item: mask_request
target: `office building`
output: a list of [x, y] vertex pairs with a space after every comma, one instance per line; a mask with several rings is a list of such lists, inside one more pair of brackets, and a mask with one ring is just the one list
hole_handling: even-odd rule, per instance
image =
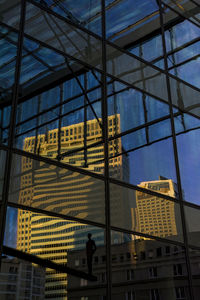
[[[188, 288], [184, 290], [178, 285], [171, 266], [166, 280], [158, 278], [146, 278], [146, 289], [145, 300], [161, 300], [164, 290], [168, 290], [169, 298], [173, 300], [198, 300], [199, 280], [200, 225], [199, 220], [200, 170], [199, 79], [199, 19], [200, 5], [197, 0], [89, 0], [85, 1], [59, 0], [0, 0], [0, 7], [0, 240], [1, 273], [3, 256], [12, 257], [49, 270], [45, 282], [45, 296], [54, 299], [66, 299], [68, 292], [75, 300], [112, 299], [122, 298], [134, 300], [135, 282], [121, 280], [117, 284], [112, 273], [114, 261], [119, 271], [123, 267], [116, 260], [128, 253], [136, 257], [134, 245], [141, 245], [143, 259], [148, 248], [156, 253], [159, 243], [165, 244], [166, 249], [181, 249], [181, 262], [184, 266], [184, 280], [179, 282]], [[85, 251], [84, 247], [89, 232], [93, 233], [93, 237], [104, 260], [103, 283], [87, 274], [87, 269], [77, 262], [69, 269], [70, 264], [69, 257]], [[167, 260], [163, 254], [158, 261], [166, 269], [168, 264], [174, 265], [175, 256]], [[72, 275], [78, 280], [75, 288], [66, 287], [66, 281], [71, 282]], [[130, 259], [128, 269], [140, 269], [141, 265]], [[89, 282], [84, 290], [84, 279]], [[134, 270], [139, 283], [140, 275]], [[179, 272], [180, 267], [175, 267], [175, 271]], [[152, 268], [150, 274], [156, 274]], [[86, 291], [81, 295], [81, 289]]]

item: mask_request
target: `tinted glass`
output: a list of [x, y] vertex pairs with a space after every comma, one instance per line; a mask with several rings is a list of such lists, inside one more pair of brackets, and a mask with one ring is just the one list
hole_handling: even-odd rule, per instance
[[66, 216], [66, 215], [89, 220], [101, 223], [105, 223], [105, 214], [104, 210], [105, 206], [104, 193], [104, 182], [100, 180], [65, 169], [60, 168], [53, 165], [14, 154], [12, 168], [11, 182], [9, 196], [9, 201], [12, 202], [41, 209], [45, 211], [51, 211]]
[[[162, 196], [151, 195], [141, 191], [135, 191], [135, 190], [113, 184], [110, 184], [111, 215], [111, 225], [117, 227], [124, 229], [131, 230], [147, 234], [148, 235], [152, 235], [169, 239], [182, 241], [182, 229], [180, 212], [180, 208], [178, 203], [162, 198]], [[172, 180], [160, 180], [156, 181], [142, 182], [139, 186], [143, 188], [159, 192], [166, 195], [173, 195], [175, 187], [173, 184]]]

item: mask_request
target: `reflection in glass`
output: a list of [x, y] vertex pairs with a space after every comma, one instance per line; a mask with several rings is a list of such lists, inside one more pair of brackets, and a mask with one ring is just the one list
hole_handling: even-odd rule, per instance
[[16, 299], [19, 294], [21, 299], [34, 299], [43, 300], [45, 295], [45, 269], [42, 267], [20, 259], [4, 255], [3, 254], [1, 262], [0, 278], [1, 286], [1, 292], [0, 290], [1, 299]]
[[[38, 256], [41, 258], [50, 260], [58, 264], [62, 264], [73, 269], [87, 273], [88, 273], [86, 258], [86, 245], [88, 232], [92, 234], [92, 237], [96, 244], [97, 250], [93, 258], [93, 266], [95, 266], [99, 249], [104, 249], [104, 230], [100, 228], [78, 222], [63, 219], [20, 209], [17, 210], [13, 208], [9, 207], [7, 211], [6, 231], [5, 232], [4, 245]], [[56, 299], [61, 292], [65, 300], [69, 289], [75, 287], [78, 288], [77, 289], [83, 285], [92, 285], [99, 284], [96, 282], [89, 282], [80, 278], [56, 272], [53, 269], [45, 268], [45, 299], [49, 294], [53, 294]], [[93, 275], [98, 277], [99, 271], [93, 268]], [[104, 250], [100, 253], [105, 256]], [[11, 218], [13, 221], [11, 226], [10, 222]]]
[[[179, 161], [180, 170], [182, 186], [184, 191], [184, 200], [194, 203], [198, 205], [200, 204], [200, 198], [199, 200], [200, 190], [199, 182], [200, 180], [200, 171], [199, 173], [200, 161], [199, 153], [200, 145], [200, 130], [198, 126], [196, 130], [192, 130], [187, 132], [187, 128], [183, 129], [182, 134], [177, 135], [176, 139], [177, 141], [177, 145]], [[190, 125], [192, 125], [192, 120], [190, 120]], [[198, 119], [197, 122], [199, 126], [200, 123]], [[185, 119], [187, 120], [187, 116]]]
[[101, 51], [101, 41], [88, 34], [81, 30], [71, 25], [59, 18], [53, 15], [41, 10], [35, 6], [31, 4], [27, 4], [26, 24], [25, 29], [25, 33], [35, 38], [40, 41], [45, 42], [49, 45], [69, 55], [86, 63], [88, 63], [94, 66], [99, 66], [100, 69], [102, 64], [101, 59], [102, 56]]
[[65, 18], [70, 21], [72, 21], [76, 24], [83, 26], [97, 34], [101, 35], [101, 1], [99, 0], [87, 1], [78, 0], [80, 1], [66, 0], [62, 1], [62, 2], [54, 0], [52, 1], [45, 0], [41, 2], [40, 0], [34, 0], [34, 1], [39, 3], [49, 8]]
[[186, 226], [188, 234], [188, 242], [190, 245], [199, 246], [200, 246], [200, 226], [199, 221], [200, 213], [199, 209], [191, 207], [185, 205], [184, 208], [186, 222]]
[[104, 192], [104, 181], [88, 176], [52, 165], [25, 157], [14, 155], [13, 159], [11, 181], [9, 196], [9, 201], [37, 208], [48, 211], [59, 213], [65, 216], [66, 215], [89, 220], [101, 223], [105, 223], [105, 215], [104, 211], [105, 207]]
[[[173, 146], [171, 138], [164, 138], [160, 141], [155, 141], [155, 143], [146, 142], [147, 132], [145, 128], [109, 142], [109, 151], [110, 159], [109, 157], [110, 176], [124, 181], [132, 184], [137, 185], [144, 181], [150, 181], [157, 180], [161, 176], [166, 178], [171, 179], [176, 183], [177, 181], [176, 176], [175, 163], [173, 157]], [[166, 133], [161, 131], [158, 127], [154, 126], [153, 131], [150, 125], [149, 130], [150, 135], [154, 131], [157, 135], [159, 134], [163, 135]], [[119, 168], [121, 166], [122, 171], [119, 173], [112, 170], [113, 163], [118, 164]], [[178, 197], [177, 193], [175, 196]], [[155, 134], [155, 138], [157, 137]]]
[[[1, 24], [0, 27], [0, 47], [1, 51], [0, 60], [0, 100], [1, 104], [0, 111], [0, 143], [7, 144], [8, 142], [9, 127], [10, 121], [10, 104], [12, 100], [13, 91], [14, 87], [15, 71], [17, 51], [18, 34], [14, 31], [5, 25]], [[0, 5], [0, 11], [1, 9], [1, 3]]]
[[19, 27], [20, 18], [21, 2], [20, 0], [12, 0], [6, 1], [2, 0], [0, 3], [0, 20], [5, 24], [13, 27], [14, 28], [18, 29]]
[[[185, 252], [183, 247], [177, 246], [138, 236], [130, 235], [121, 232], [112, 231], [112, 235], [114, 238], [111, 248], [112, 258], [112, 277], [113, 289], [112, 291], [114, 299], [153, 299], [157, 300], [159, 299], [166, 300], [171, 299], [175, 300], [180, 299], [189, 299], [187, 269], [185, 259]], [[178, 298], [177, 295], [181, 289], [183, 298]], [[118, 237], [123, 237], [123, 241]]]
[[190, 262], [191, 268], [191, 272], [193, 276], [193, 287], [194, 299], [197, 300], [198, 300], [200, 292], [199, 275], [200, 277], [200, 252], [199, 250], [190, 248], [189, 251]]
[[[148, 26], [155, 17], [158, 17], [158, 7], [156, 1], [150, 1], [150, 2], [146, 0], [141, 3], [141, 2], [137, 0], [134, 4], [131, 0], [118, 1], [110, 0], [106, 0], [106, 16], [107, 38], [119, 43], [119, 39], [124, 36], [129, 37], [130, 33], [134, 36], [133, 31], [135, 32], [139, 27], [147, 25]], [[137, 10], [133, 9], [137, 6]]]
[[166, 80], [165, 75], [158, 70], [151, 67], [145, 64], [134, 57], [115, 48], [109, 45], [107, 48], [107, 72], [112, 75], [122, 80], [125, 82], [141, 89], [143, 89], [144, 92], [149, 93], [153, 96], [160, 98], [166, 102], [168, 101], [168, 97], [166, 85]]
[[[175, 202], [153, 195], [131, 189], [113, 184], [111, 184], [110, 187], [111, 211], [111, 225], [125, 229], [140, 232], [148, 235], [152, 235], [169, 239], [182, 241], [182, 228], [179, 204]], [[147, 189], [155, 191], [168, 196], [174, 197], [177, 187], [172, 180], [160, 177], [160, 180], [154, 181], [141, 182], [138, 186]]]
[[2, 150], [0, 150], [0, 164], [1, 168], [0, 177], [0, 202], [2, 199], [2, 194], [3, 190], [4, 178], [5, 165], [6, 159], [6, 152]]

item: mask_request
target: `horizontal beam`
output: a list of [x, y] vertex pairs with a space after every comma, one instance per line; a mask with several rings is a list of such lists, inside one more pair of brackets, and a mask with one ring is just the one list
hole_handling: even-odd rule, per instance
[[93, 275], [90, 275], [82, 271], [80, 271], [70, 268], [63, 264], [58, 264], [46, 259], [43, 259], [37, 256], [23, 252], [13, 248], [5, 246], [3, 246], [3, 253], [10, 256], [16, 257], [25, 261], [31, 262], [36, 264], [45, 268], [49, 268], [57, 271], [61, 273], [66, 273], [73, 276], [85, 279], [91, 281], [97, 281], [97, 277]]

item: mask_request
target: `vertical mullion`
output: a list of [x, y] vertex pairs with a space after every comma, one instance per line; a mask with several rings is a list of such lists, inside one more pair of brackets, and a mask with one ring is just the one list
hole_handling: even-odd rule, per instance
[[57, 157], [60, 157], [61, 149], [61, 131], [62, 119], [61, 115], [62, 117], [62, 111], [63, 95], [63, 84], [61, 84], [59, 88], [60, 88], [60, 96], [59, 117], [58, 133], [58, 144]]
[[2, 199], [2, 203], [0, 215], [0, 262], [1, 264], [2, 246], [3, 246], [4, 234], [6, 219], [6, 214], [8, 198], [9, 191], [10, 177], [11, 172], [12, 154], [12, 150], [15, 130], [15, 126], [17, 107], [19, 87], [21, 65], [23, 46], [24, 28], [25, 24], [26, 0], [21, 0], [21, 5], [20, 20], [18, 37], [17, 48], [16, 64], [15, 71], [15, 78], [13, 90], [12, 101], [10, 120], [9, 134], [8, 143], [8, 150], [6, 158], [5, 169], [5, 175], [3, 187]]
[[[87, 99], [85, 95], [84, 96], [84, 167], [86, 168], [88, 167], [87, 158]], [[87, 73], [85, 73], [84, 76], [84, 89], [87, 94]]]
[[158, 0], [159, 7], [160, 21], [161, 30], [162, 36], [162, 41], [164, 57], [164, 63], [166, 74], [166, 81], [168, 96], [169, 105], [172, 135], [175, 163], [177, 179], [178, 186], [178, 190], [180, 202], [180, 208], [182, 224], [183, 231], [183, 235], [185, 247], [186, 264], [188, 273], [189, 287], [190, 298], [193, 300], [194, 298], [192, 287], [192, 277], [190, 265], [189, 252], [187, 236], [187, 232], [185, 218], [183, 200], [180, 171], [179, 167], [178, 154], [176, 139], [175, 125], [174, 122], [173, 113], [172, 100], [170, 84], [168, 72], [167, 51], [166, 49], [165, 34], [163, 16], [161, 0]]
[[104, 146], [105, 168], [104, 172], [105, 178], [105, 206], [106, 228], [106, 256], [107, 278], [107, 300], [111, 299], [112, 295], [111, 290], [112, 286], [111, 269], [111, 235], [110, 212], [110, 203], [109, 180], [109, 172], [108, 149], [108, 119], [107, 112], [108, 114], [107, 107], [107, 94], [106, 65], [106, 27], [105, 4], [105, 0], [101, 0], [102, 18], [102, 67], [103, 71], [102, 78], [102, 108], [103, 136]]
[[[41, 107], [41, 95], [38, 95], [38, 102], [37, 113], [36, 126], [35, 141], [34, 149], [34, 153], [39, 155], [40, 143], [40, 141], [38, 145], [38, 138], [39, 122], [40, 116], [37, 115], [39, 114]], [[38, 153], [37, 150], [37, 145], [38, 147]]]

